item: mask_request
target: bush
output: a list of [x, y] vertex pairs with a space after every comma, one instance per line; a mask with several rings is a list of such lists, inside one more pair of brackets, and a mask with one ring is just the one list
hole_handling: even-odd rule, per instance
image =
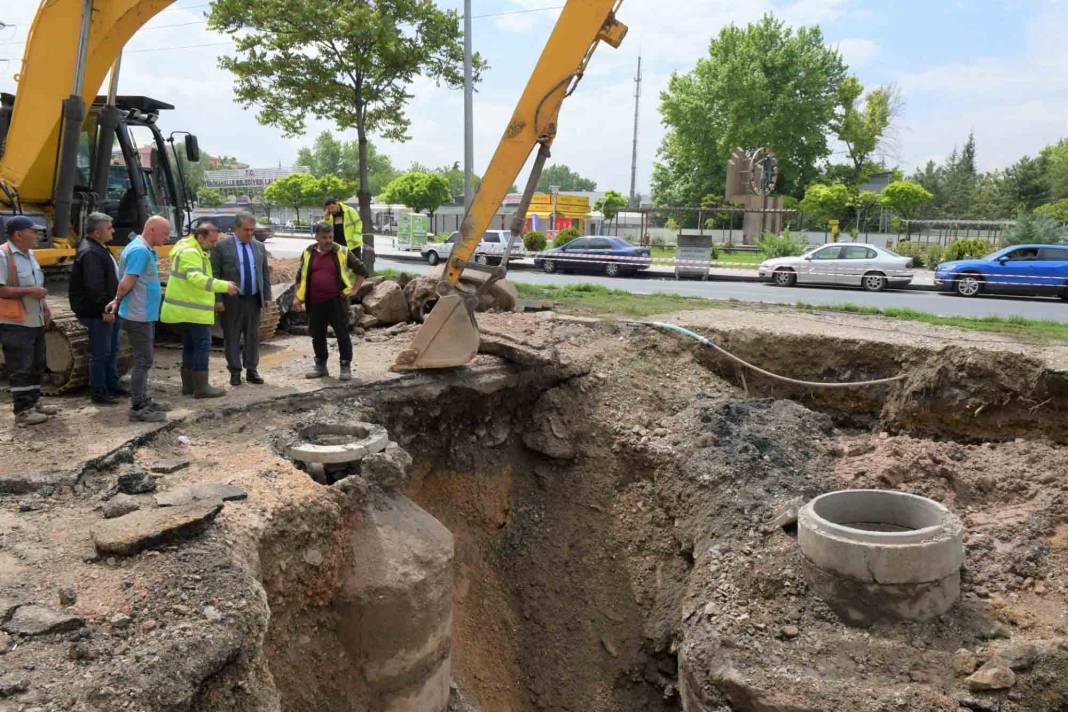
[[1062, 224], [1052, 216], [1038, 212], [1033, 214], [1022, 211], [1018, 215], [1016, 223], [1005, 232], [1002, 238], [1002, 245], [1068, 243], [1068, 227]]
[[721, 249], [720, 245], [716, 243], [712, 243], [711, 248], [711, 259], [716, 260], [720, 259], [721, 253]]
[[1063, 223], [1068, 223], [1068, 198], [1064, 198], [1052, 203], [1046, 204], [1035, 208], [1034, 213], [1035, 215], [1047, 217]]
[[525, 250], [529, 252], [538, 252], [542, 251], [546, 248], [547, 242], [546, 236], [541, 231], [531, 231], [524, 236], [523, 243]]
[[894, 246], [894, 251], [898, 254], [911, 258], [915, 267], [924, 267], [930, 264], [927, 259], [927, 246], [919, 243], [904, 240], [899, 242]]
[[661, 235], [658, 235], [651, 237], [650, 242], [651, 246], [656, 247], [662, 247], [666, 246], [666, 241]]
[[945, 250], [944, 259], [948, 261], [979, 258], [991, 252], [992, 248], [991, 244], [987, 241], [975, 238], [968, 238], [955, 241]]
[[926, 247], [924, 258], [927, 268], [933, 269], [938, 264], [943, 261], [945, 250], [940, 244], [931, 244]]
[[808, 246], [803, 240], [794, 237], [789, 230], [784, 230], [782, 234], [778, 236], [772, 233], [767, 233], [757, 242], [760, 252], [767, 258], [783, 257], [800, 255], [807, 250]]
[[553, 247], [561, 247], [567, 244], [573, 240], [581, 236], [581, 233], [575, 228], [569, 228], [559, 232], [553, 242]]

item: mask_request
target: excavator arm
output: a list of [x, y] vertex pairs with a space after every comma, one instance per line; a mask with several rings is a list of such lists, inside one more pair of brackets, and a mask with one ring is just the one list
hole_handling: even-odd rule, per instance
[[[30, 28], [20, 72], [15, 76], [18, 83], [17, 97], [0, 164], [0, 182], [6, 190], [0, 192], [0, 202], [7, 202], [5, 192], [16, 193], [23, 204], [48, 205], [53, 201], [59, 166], [57, 158], [61, 141], [63, 118], [59, 109], [76, 86], [80, 86], [80, 94], [86, 106], [91, 106], [106, 75], [126, 43], [135, 32], [175, 0], [43, 0]], [[81, 82], [75, 78], [79, 57], [83, 17], [87, 6], [92, 10]]]
[[474, 314], [478, 295], [462, 291], [458, 285], [465, 268], [489, 272], [489, 282], [503, 278], [507, 259], [499, 267], [491, 268], [469, 262], [480, 240], [517, 176], [535, 148], [539, 149], [521, 201], [513, 218], [512, 240], [521, 233], [528, 207], [557, 131], [557, 121], [562, 102], [574, 90], [598, 44], [603, 41], [613, 47], [619, 47], [628, 29], [614, 17], [622, 0], [568, 0], [561, 13], [518, 103], [484, 176], [480, 187], [461, 225], [459, 240], [453, 249], [437, 291], [440, 297], [408, 348], [399, 355], [392, 367], [395, 371], [460, 366], [474, 359], [479, 345], [479, 336]]

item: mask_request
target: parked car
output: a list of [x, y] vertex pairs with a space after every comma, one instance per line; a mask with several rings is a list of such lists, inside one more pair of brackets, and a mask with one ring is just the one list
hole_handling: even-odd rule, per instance
[[1068, 300], [1068, 245], [1037, 245], [1032, 244], [1006, 247], [980, 259], [960, 260], [941, 263], [935, 268], [935, 285], [962, 296], [971, 297], [984, 293], [994, 293], [1055, 296]]
[[[510, 235], [510, 231], [504, 230], [490, 230], [485, 232], [479, 244], [476, 248], [473, 258], [477, 264], [497, 265], [501, 263]], [[435, 265], [449, 257], [455, 244], [459, 238], [459, 232], [453, 232], [444, 242], [436, 243], [427, 243], [420, 252], [421, 256], [431, 265]], [[520, 238], [517, 238], [510, 254], [510, 261], [526, 258], [526, 254]]]
[[637, 247], [618, 237], [602, 236], [584, 236], [575, 239], [560, 247], [554, 248], [538, 253], [533, 263], [547, 273], [553, 273], [559, 271], [574, 271], [597, 272], [613, 277], [635, 273], [646, 269], [651, 265], [650, 249], [646, 247]]
[[913, 280], [912, 260], [886, 249], [863, 243], [835, 243], [813, 249], [799, 256], [768, 259], [759, 265], [758, 274], [761, 279], [770, 281], [779, 286], [789, 287], [798, 284], [824, 284], [848, 286], [859, 286], [868, 291], [881, 291], [889, 287], [905, 287]]
[[[194, 218], [190, 224], [194, 231], [201, 222], [210, 222], [214, 224], [224, 233], [231, 233], [237, 216], [230, 214], [218, 214], [216, 215], [204, 215]], [[267, 226], [262, 225], [257, 222], [254, 235], [257, 240], [263, 242], [274, 236], [274, 230]]]

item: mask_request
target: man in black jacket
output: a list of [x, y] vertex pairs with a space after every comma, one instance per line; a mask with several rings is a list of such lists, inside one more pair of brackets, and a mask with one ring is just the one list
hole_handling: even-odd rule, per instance
[[118, 283], [117, 264], [106, 245], [111, 240], [114, 230], [111, 216], [95, 211], [87, 217], [70, 279], [69, 290], [70, 305], [74, 313], [88, 330], [90, 345], [89, 378], [92, 401], [100, 405], [116, 405], [119, 401], [118, 396], [128, 394], [119, 384], [117, 369], [119, 330], [116, 316], [106, 312], [106, 306], [114, 298]]

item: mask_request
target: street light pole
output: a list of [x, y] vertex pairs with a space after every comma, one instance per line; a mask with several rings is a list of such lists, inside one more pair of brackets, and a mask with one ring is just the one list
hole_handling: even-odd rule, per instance
[[471, 0], [465, 0], [464, 5], [464, 143], [465, 150], [464, 159], [464, 183], [465, 209], [470, 207], [473, 199], [473, 163], [474, 159], [473, 134], [473, 76]]

